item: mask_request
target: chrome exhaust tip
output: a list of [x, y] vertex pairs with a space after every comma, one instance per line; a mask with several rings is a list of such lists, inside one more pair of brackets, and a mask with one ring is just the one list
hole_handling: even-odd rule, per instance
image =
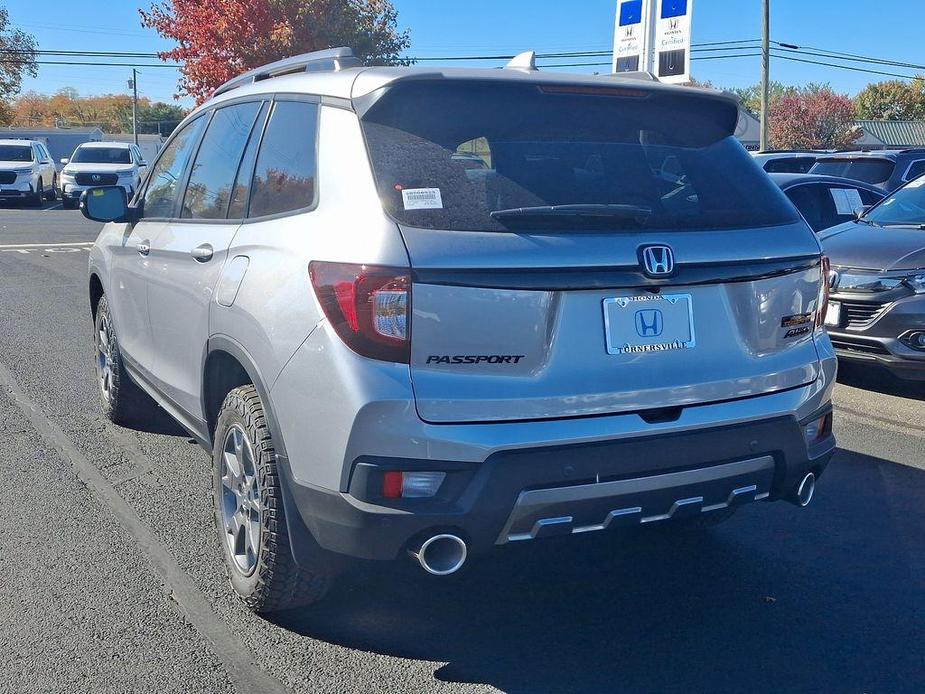
[[461, 568], [467, 559], [467, 547], [465, 542], [458, 536], [451, 534], [439, 534], [431, 537], [419, 544], [415, 549], [409, 550], [410, 556], [416, 560], [424, 570], [433, 575], [442, 576], [453, 574]]
[[812, 500], [814, 495], [816, 480], [815, 473], [809, 472], [803, 478], [792, 494], [791, 501], [802, 508], [808, 507]]

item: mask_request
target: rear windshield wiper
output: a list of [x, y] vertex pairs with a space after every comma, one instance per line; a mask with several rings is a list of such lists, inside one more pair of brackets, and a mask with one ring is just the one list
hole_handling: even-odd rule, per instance
[[909, 223], [896, 223], [894, 224], [886, 224], [881, 226], [888, 228], [908, 228], [921, 230], [925, 230], [925, 224]]
[[515, 219], [537, 218], [544, 219], [564, 217], [614, 218], [644, 221], [652, 213], [652, 209], [644, 206], [621, 204], [564, 204], [514, 208], [491, 211], [490, 216], [494, 219], [500, 221]]
[[869, 226], [876, 227], [881, 227], [881, 225], [871, 220], [861, 217], [856, 220], [858, 223], [862, 223]]

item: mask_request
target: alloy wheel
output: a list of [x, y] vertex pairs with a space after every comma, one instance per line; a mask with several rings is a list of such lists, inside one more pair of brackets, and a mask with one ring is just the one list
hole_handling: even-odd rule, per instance
[[97, 351], [96, 368], [101, 394], [105, 402], [110, 403], [113, 395], [114, 349], [114, 334], [111, 321], [108, 315], [104, 314], [99, 319], [96, 334], [96, 345]]
[[261, 502], [252, 445], [243, 429], [234, 423], [226, 434], [223, 444], [221, 478], [221, 508], [223, 529], [227, 547], [236, 569], [246, 576], [252, 574], [258, 562], [261, 533]]

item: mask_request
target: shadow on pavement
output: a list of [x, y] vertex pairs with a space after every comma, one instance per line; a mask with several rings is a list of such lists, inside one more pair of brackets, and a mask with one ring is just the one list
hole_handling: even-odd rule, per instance
[[783, 502], [746, 507], [724, 526], [700, 533], [677, 535], [649, 528], [641, 532], [509, 548], [472, 560], [458, 576], [434, 580], [409, 562], [365, 566], [343, 579], [323, 605], [277, 617], [279, 625], [313, 638], [386, 655], [446, 663], [434, 672], [438, 680], [461, 683], [486, 683], [506, 692], [769, 691], [922, 692], [925, 680], [923, 609], [925, 605], [925, 472], [847, 451], [839, 451], [820, 483], [813, 505], [804, 511]]
[[885, 368], [875, 365], [858, 364], [842, 361], [839, 364], [838, 382], [850, 386], [894, 396], [920, 400], [925, 400], [925, 381], [903, 380], [894, 375]]

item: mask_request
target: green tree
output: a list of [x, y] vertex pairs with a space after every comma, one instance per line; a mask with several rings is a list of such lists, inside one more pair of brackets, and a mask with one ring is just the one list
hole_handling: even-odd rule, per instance
[[6, 100], [19, 93], [24, 75], [29, 75], [33, 77], [37, 76], [36, 55], [37, 44], [33, 36], [10, 26], [8, 12], [5, 7], [0, 6], [0, 52], [5, 58], [0, 64], [0, 100]]
[[856, 114], [858, 119], [867, 120], [914, 120], [925, 119], [925, 78], [920, 76], [910, 81], [894, 80], [880, 82], [871, 84], [856, 97]]
[[139, 133], [158, 134], [165, 136], [169, 135], [173, 130], [186, 115], [188, 111], [180, 106], [161, 102], [141, 104], [138, 110]]

